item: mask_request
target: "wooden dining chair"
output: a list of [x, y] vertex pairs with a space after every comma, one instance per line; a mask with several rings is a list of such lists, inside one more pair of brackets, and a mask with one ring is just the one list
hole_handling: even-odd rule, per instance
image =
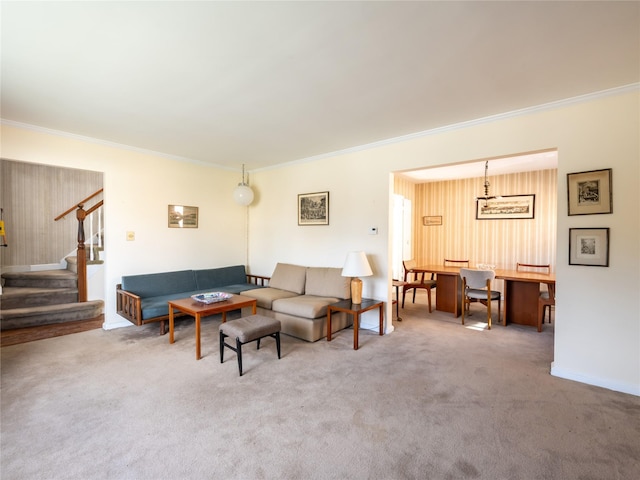
[[550, 272], [550, 264], [534, 264], [520, 263], [518, 262], [516, 266], [516, 271], [531, 271], [532, 269], [538, 271], [544, 271], [541, 273], [545, 273], [549, 274]]
[[433, 274], [431, 274], [430, 278], [425, 279], [426, 273], [427, 272], [416, 270], [417, 265], [415, 260], [403, 260], [404, 274], [404, 280], [402, 288], [402, 309], [404, 307], [406, 291], [413, 290], [413, 299], [412, 303], [415, 303], [416, 293], [417, 289], [425, 289], [427, 292], [429, 314], [432, 312], [431, 289], [436, 287], [436, 282], [433, 278]]
[[[544, 304], [542, 311], [541, 323], [544, 323], [545, 313], [548, 306], [549, 314], [549, 323], [551, 323], [551, 309], [555, 304], [555, 292], [551, 292], [550, 289], [556, 287], [546, 283], [547, 287], [544, 291], [541, 285], [541, 290], [539, 302], [543, 302]], [[516, 271], [539, 271], [542, 273], [550, 274], [550, 264], [531, 264], [518, 262], [516, 265]], [[538, 331], [541, 331], [540, 326]], [[540, 311], [539, 316], [540, 318]]]
[[547, 291], [540, 294], [538, 302], [538, 320], [537, 324], [538, 332], [542, 332], [542, 325], [544, 322], [545, 315], [545, 311], [548, 306], [549, 314], [549, 323], [551, 323], [551, 309], [555, 304], [555, 284], [547, 284]]
[[470, 303], [474, 301], [484, 304], [487, 308], [487, 318], [488, 328], [490, 331], [492, 325], [491, 310], [491, 304], [492, 300], [498, 300], [498, 323], [500, 323], [501, 299], [501, 292], [497, 291], [491, 290], [491, 283], [495, 278], [495, 272], [492, 270], [478, 270], [461, 268], [460, 273], [462, 280], [462, 289], [464, 297], [462, 304], [462, 325], [465, 325], [465, 311], [469, 309]]
[[448, 259], [444, 259], [444, 266], [452, 266], [469, 267], [469, 260], [460, 260]]

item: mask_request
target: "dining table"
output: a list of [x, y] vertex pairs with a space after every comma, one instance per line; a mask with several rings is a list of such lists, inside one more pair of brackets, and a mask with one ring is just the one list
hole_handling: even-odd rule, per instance
[[[538, 309], [538, 302], [541, 284], [555, 285], [555, 274], [501, 269], [495, 269], [496, 278], [504, 281], [503, 300], [502, 325], [506, 326], [510, 323], [537, 327]], [[462, 290], [462, 280], [460, 276], [460, 267], [456, 266], [432, 265], [419, 265], [414, 271], [436, 274], [436, 310], [452, 313], [456, 317], [461, 316], [463, 299]]]

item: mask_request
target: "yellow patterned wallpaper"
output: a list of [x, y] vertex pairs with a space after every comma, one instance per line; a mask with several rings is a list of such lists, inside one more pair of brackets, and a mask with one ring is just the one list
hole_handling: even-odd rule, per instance
[[[557, 169], [491, 176], [490, 195], [514, 195], [535, 194], [535, 219], [476, 220], [476, 197], [483, 194], [483, 178], [476, 178], [417, 184], [396, 176], [394, 180], [394, 192], [412, 201], [413, 209], [413, 252], [418, 264], [441, 264], [444, 258], [469, 259], [472, 265], [483, 263], [495, 265], [498, 269], [515, 269], [517, 262], [543, 264], [549, 263], [555, 272], [556, 256], [557, 207]], [[442, 226], [423, 226], [422, 216], [442, 216]]]

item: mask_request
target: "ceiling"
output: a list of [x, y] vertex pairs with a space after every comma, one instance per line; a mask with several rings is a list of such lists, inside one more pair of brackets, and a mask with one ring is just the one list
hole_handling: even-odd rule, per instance
[[640, 81], [640, 2], [396, 2], [99, 2], [1, 2], [1, 117], [5, 124], [25, 125], [111, 142], [176, 158], [239, 170], [244, 163], [249, 171], [312, 158], [568, 98], [635, 84]]

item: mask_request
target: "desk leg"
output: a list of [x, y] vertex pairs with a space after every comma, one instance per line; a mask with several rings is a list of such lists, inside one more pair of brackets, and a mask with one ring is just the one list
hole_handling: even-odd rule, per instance
[[383, 327], [384, 329], [383, 320], [383, 305], [385, 304], [381, 304], [381, 305], [379, 308], [379, 335], [382, 336], [383, 334]]
[[172, 306], [170, 306], [169, 309], [169, 340], [170, 344], [174, 344], [174, 311]]
[[327, 311], [327, 341], [331, 341], [331, 314], [332, 312], [330, 306]]
[[358, 346], [359, 320], [359, 316], [358, 312], [353, 314], [354, 324], [354, 350], [358, 350]]
[[199, 313], [198, 312], [195, 316], [195, 322], [196, 344], [196, 360], [199, 360], [201, 357], [201, 333], [200, 329], [201, 325], [201, 317]]

